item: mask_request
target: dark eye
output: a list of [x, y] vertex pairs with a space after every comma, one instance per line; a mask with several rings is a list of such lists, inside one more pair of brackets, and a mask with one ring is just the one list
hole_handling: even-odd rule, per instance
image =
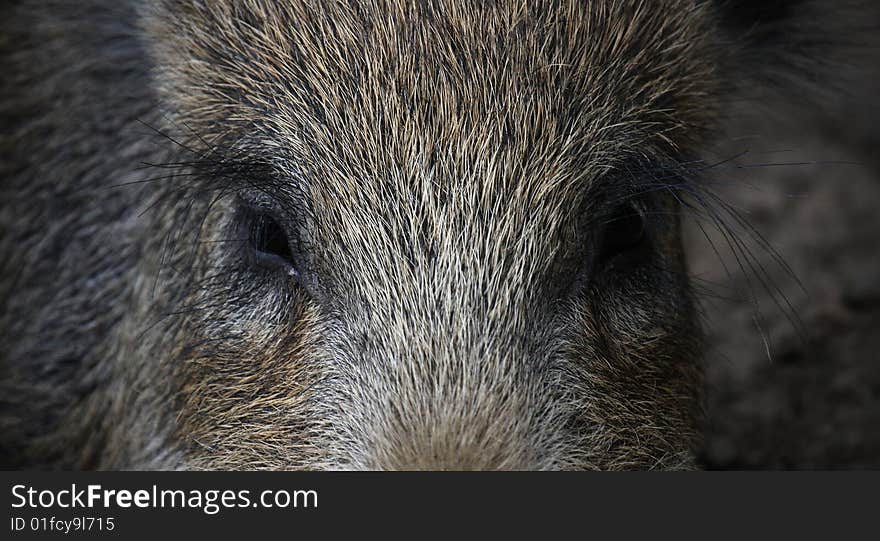
[[635, 252], [645, 245], [647, 237], [646, 230], [646, 221], [644, 212], [634, 204], [627, 203], [618, 207], [606, 222], [601, 244], [599, 260], [604, 263], [616, 258], [620, 255]]
[[267, 214], [259, 214], [254, 217], [253, 231], [251, 237], [252, 246], [257, 262], [265, 266], [281, 269], [290, 275], [296, 277], [298, 273], [294, 264], [294, 259], [289, 238], [284, 228], [273, 218]]

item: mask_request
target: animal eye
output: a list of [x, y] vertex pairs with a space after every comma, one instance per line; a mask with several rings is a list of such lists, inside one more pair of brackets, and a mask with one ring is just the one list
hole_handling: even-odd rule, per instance
[[280, 269], [292, 276], [298, 276], [294, 261], [290, 240], [284, 228], [273, 218], [267, 214], [258, 214], [255, 219], [251, 241], [253, 252], [258, 263], [265, 266]]
[[617, 208], [607, 221], [603, 234], [599, 256], [600, 261], [607, 262], [619, 255], [632, 252], [644, 245], [647, 237], [645, 215], [635, 204], [627, 203]]

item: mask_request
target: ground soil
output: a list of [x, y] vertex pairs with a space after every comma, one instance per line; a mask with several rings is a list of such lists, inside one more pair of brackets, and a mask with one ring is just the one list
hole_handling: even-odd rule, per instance
[[[701, 460], [705, 468], [752, 469], [880, 468], [880, 106], [874, 103], [880, 95], [880, 76], [868, 74], [845, 97], [823, 101], [817, 106], [735, 116], [727, 135], [718, 147], [717, 156], [739, 156], [705, 176], [724, 201], [734, 206], [791, 268], [791, 273], [775, 262], [772, 253], [754, 240], [749, 244], [758, 268], [766, 269], [772, 295], [753, 271], [744, 272], [728, 250], [721, 249], [727, 270], [697, 224], [688, 219], [686, 238], [692, 273], [702, 294], [708, 340], [706, 359], [706, 428]], [[706, 228], [717, 249], [724, 246], [724, 239], [710, 227]], [[785, 314], [789, 302], [794, 317]]]

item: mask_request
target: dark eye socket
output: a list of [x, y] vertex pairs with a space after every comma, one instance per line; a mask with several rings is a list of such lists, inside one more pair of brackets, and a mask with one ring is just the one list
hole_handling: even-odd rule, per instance
[[287, 273], [294, 277], [298, 275], [295, 264], [290, 240], [284, 228], [274, 218], [267, 214], [261, 213], [254, 217], [253, 231], [251, 237], [251, 243], [257, 262], [268, 267], [281, 268]]
[[607, 220], [601, 243], [599, 260], [604, 263], [620, 255], [632, 252], [645, 245], [647, 237], [646, 224], [646, 218], [644, 213], [635, 203], [626, 203], [617, 208]]

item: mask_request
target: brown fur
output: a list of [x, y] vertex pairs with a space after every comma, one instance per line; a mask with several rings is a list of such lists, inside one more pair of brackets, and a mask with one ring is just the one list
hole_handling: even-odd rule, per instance
[[[2, 138], [4, 190], [33, 203], [25, 221], [13, 202], [2, 205], [2, 252], [12, 255], [3, 269], [4, 444], [11, 464], [115, 468], [691, 468], [699, 407], [699, 328], [682, 257], [678, 222], [679, 200], [669, 175], [686, 177], [727, 90], [723, 70], [732, 62], [714, 5], [680, 0], [566, 2], [269, 2], [257, 0], [202, 2], [170, 0], [106, 15], [93, 0], [76, 13], [26, 6], [12, 8], [18, 21], [34, 22], [32, 43], [7, 26], [3, 72], [16, 74], [4, 87], [3, 119], [15, 128]], [[291, 239], [299, 279], [253, 265], [247, 254], [248, 206], [273, 214]], [[636, 259], [601, 260], [602, 240], [617, 207], [632, 199], [645, 203], [651, 245]], [[95, 42], [78, 44], [83, 60], [65, 67], [63, 50], [85, 19]], [[48, 67], [26, 65], [44, 50]]]

